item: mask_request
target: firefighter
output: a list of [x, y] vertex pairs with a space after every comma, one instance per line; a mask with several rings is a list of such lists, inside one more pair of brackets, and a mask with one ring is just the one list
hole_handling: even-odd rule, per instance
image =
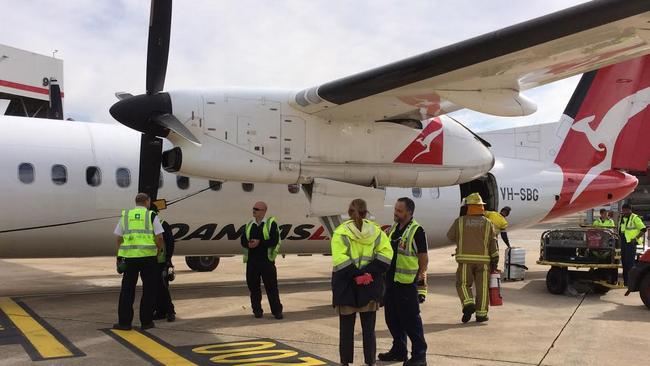
[[355, 199], [349, 204], [348, 212], [350, 219], [337, 227], [332, 236], [331, 247], [333, 267], [332, 282], [333, 303], [339, 315], [340, 329], [339, 349], [341, 365], [347, 365], [353, 362], [354, 344], [354, 330], [357, 312], [361, 321], [363, 340], [364, 361], [368, 365], [376, 365], [376, 342], [375, 333], [376, 313], [381, 303], [384, 285], [384, 274], [389, 268], [393, 252], [387, 236], [376, 223], [366, 219], [367, 213], [367, 206], [365, 201], [361, 199]]
[[623, 275], [625, 287], [628, 283], [628, 274], [630, 269], [634, 266], [636, 253], [639, 248], [642, 250], [644, 245], [643, 238], [646, 231], [646, 227], [641, 218], [632, 212], [632, 208], [630, 204], [626, 203], [622, 207], [620, 223], [621, 253], [621, 259], [623, 267]]
[[[379, 355], [379, 361], [405, 361], [405, 366], [426, 365], [426, 354], [427, 346], [424, 334], [419, 304], [424, 302], [426, 294], [426, 274], [428, 263], [428, 246], [424, 230], [413, 217], [415, 204], [408, 196], [397, 199], [394, 209], [394, 218], [395, 222], [390, 231], [389, 236], [394, 254], [387, 276], [387, 283], [386, 294], [384, 298], [386, 323], [393, 338], [392, 347], [388, 352]], [[411, 358], [408, 360], [407, 337], [411, 340]]]
[[158, 218], [154, 216], [152, 211], [148, 209], [151, 205], [149, 197], [146, 193], [138, 193], [135, 198], [136, 207], [128, 210], [123, 210], [119, 221], [114, 231], [117, 237], [118, 259], [118, 266], [122, 260], [125, 264], [119, 299], [118, 314], [119, 322], [113, 325], [113, 329], [130, 330], [133, 317], [133, 305], [135, 297], [135, 289], [139, 275], [142, 279], [142, 286], [143, 292], [140, 304], [140, 315], [141, 329], [149, 329], [154, 327], [153, 317], [157, 278], [157, 256], [163, 247], [163, 235], [164, 230]]
[[266, 220], [267, 206], [264, 202], [256, 202], [252, 210], [254, 219], [246, 225], [244, 235], [242, 235], [241, 244], [244, 249], [244, 256], [243, 260], [246, 265], [246, 279], [249, 290], [252, 309], [255, 318], [263, 318], [263, 311], [261, 305], [261, 280], [263, 281], [272, 314], [277, 319], [283, 319], [283, 307], [280, 301], [277, 278], [277, 270], [275, 264], [275, 260], [279, 252], [281, 242], [279, 226], [275, 217], [271, 216]]
[[[499, 253], [497, 247], [496, 230], [493, 224], [484, 215], [484, 203], [479, 193], [472, 193], [464, 199], [467, 207], [467, 215], [457, 218], [448, 231], [447, 236], [449, 240], [457, 244], [455, 257], [458, 264], [456, 275], [456, 287], [462, 306], [462, 322], [467, 323], [476, 312], [476, 322], [483, 322], [488, 321], [489, 292], [488, 288], [490, 272], [497, 269]], [[474, 299], [472, 292], [473, 284], [476, 289], [476, 298]]]
[[608, 213], [606, 209], [600, 209], [599, 213], [600, 217], [593, 220], [592, 225], [593, 227], [598, 228], [605, 228], [614, 229], [616, 225], [613, 219], [609, 218]]

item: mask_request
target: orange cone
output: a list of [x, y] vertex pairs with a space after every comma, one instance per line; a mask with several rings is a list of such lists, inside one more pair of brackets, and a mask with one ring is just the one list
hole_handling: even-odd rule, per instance
[[490, 277], [489, 289], [490, 295], [490, 306], [499, 306], [503, 305], [503, 299], [501, 295], [500, 288], [500, 283], [501, 277], [500, 272], [501, 271], [498, 270], [491, 272]]

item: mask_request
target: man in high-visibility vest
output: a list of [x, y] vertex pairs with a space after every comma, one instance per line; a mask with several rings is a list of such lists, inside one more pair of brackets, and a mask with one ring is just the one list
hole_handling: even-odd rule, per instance
[[599, 214], [599, 218], [594, 219], [592, 223], [592, 227], [599, 228], [603, 228], [614, 229], [616, 226], [614, 220], [608, 217], [608, 213], [606, 209], [600, 209]]
[[118, 265], [122, 260], [127, 265], [124, 269], [118, 309], [118, 322], [112, 328], [122, 330], [131, 330], [133, 318], [133, 305], [135, 297], [135, 289], [139, 275], [142, 279], [143, 294], [140, 303], [140, 320], [142, 329], [154, 328], [153, 315], [157, 281], [157, 256], [163, 247], [163, 228], [158, 218], [153, 216], [153, 211], [149, 210], [151, 201], [146, 193], [138, 193], [135, 198], [136, 207], [128, 210], [123, 210], [119, 221], [114, 231], [117, 237]]
[[621, 249], [621, 258], [623, 269], [624, 284], [627, 286], [628, 282], [628, 275], [629, 271], [635, 264], [635, 259], [638, 247], [643, 248], [644, 243], [643, 241], [644, 235], [646, 231], [646, 227], [641, 218], [637, 215], [633, 213], [631, 205], [626, 203], [622, 207], [619, 231], [620, 229]]
[[[424, 334], [419, 303], [424, 301], [426, 293], [426, 275], [428, 263], [428, 248], [426, 235], [422, 227], [413, 218], [415, 203], [410, 198], [402, 197], [397, 200], [394, 209], [394, 224], [390, 230], [389, 235], [394, 253], [390, 269], [387, 273], [387, 280], [386, 293], [384, 299], [386, 323], [393, 338], [392, 348], [387, 352], [379, 354], [378, 358], [382, 361], [405, 361], [405, 366], [426, 365], [426, 354], [427, 346]], [[411, 358], [408, 360], [407, 338], [411, 340]]]
[[510, 248], [510, 243], [508, 238], [507, 233], [508, 222], [506, 218], [510, 215], [511, 209], [509, 206], [504, 206], [499, 212], [493, 211], [485, 211], [484, 216], [488, 218], [492, 223], [495, 227], [497, 234], [500, 234], [502, 239], [508, 248]]
[[[491, 270], [496, 270], [499, 254], [497, 246], [496, 231], [493, 224], [484, 215], [484, 203], [479, 193], [472, 193], [464, 199], [467, 207], [467, 215], [457, 218], [450, 228], [447, 234], [448, 239], [457, 244], [455, 258], [458, 264], [456, 276], [456, 287], [462, 306], [462, 322], [467, 323], [476, 312], [476, 322], [484, 322], [488, 320], [489, 292], [489, 278]], [[471, 292], [474, 283], [476, 288], [476, 300]]]
[[261, 281], [263, 281], [272, 313], [276, 319], [283, 319], [283, 307], [280, 301], [277, 278], [277, 270], [275, 264], [275, 260], [279, 252], [281, 242], [279, 226], [274, 216], [265, 219], [267, 211], [267, 205], [263, 202], [256, 202], [253, 208], [253, 220], [247, 224], [241, 239], [241, 244], [244, 249], [244, 263], [246, 263], [246, 279], [250, 294], [251, 305], [255, 318], [260, 318], [264, 315], [261, 305]]

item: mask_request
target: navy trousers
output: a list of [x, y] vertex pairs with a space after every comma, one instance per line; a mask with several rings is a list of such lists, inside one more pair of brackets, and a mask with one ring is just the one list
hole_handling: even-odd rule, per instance
[[628, 281], [628, 274], [631, 268], [635, 265], [636, 255], [636, 242], [634, 241], [630, 243], [626, 242], [623, 235], [622, 239], [621, 254], [621, 260], [623, 268], [623, 273], [624, 283], [627, 287]]
[[424, 336], [422, 321], [420, 313], [417, 289], [416, 284], [401, 284], [388, 280], [384, 302], [386, 323], [393, 338], [393, 344], [390, 352], [397, 356], [405, 356], [408, 354], [407, 343], [407, 336], [411, 341], [412, 346], [411, 353], [411, 358], [416, 359], [425, 359], [426, 355], [427, 345]]

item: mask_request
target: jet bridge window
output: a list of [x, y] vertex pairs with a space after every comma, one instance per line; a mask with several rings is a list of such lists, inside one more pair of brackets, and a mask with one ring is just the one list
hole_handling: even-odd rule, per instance
[[21, 163], [18, 167], [18, 177], [21, 183], [28, 184], [33, 183], [35, 174], [34, 173], [34, 167], [32, 164], [28, 163]]
[[52, 166], [51, 170], [51, 174], [52, 182], [56, 185], [62, 185], [66, 183], [67, 181], [67, 169], [64, 165], [56, 164]]
[[177, 176], [177, 184], [178, 188], [182, 190], [186, 190], [189, 188], [190, 184], [190, 182], [189, 177], [183, 176]]
[[90, 166], [86, 168], [86, 181], [89, 186], [96, 187], [100, 185], [101, 183], [101, 172], [99, 168], [95, 166]]
[[123, 168], [118, 168], [116, 171], [116, 184], [120, 187], [122, 188], [126, 188], [130, 186], [131, 180], [131, 176], [130, 172], [128, 168], [125, 168], [121, 167]]

